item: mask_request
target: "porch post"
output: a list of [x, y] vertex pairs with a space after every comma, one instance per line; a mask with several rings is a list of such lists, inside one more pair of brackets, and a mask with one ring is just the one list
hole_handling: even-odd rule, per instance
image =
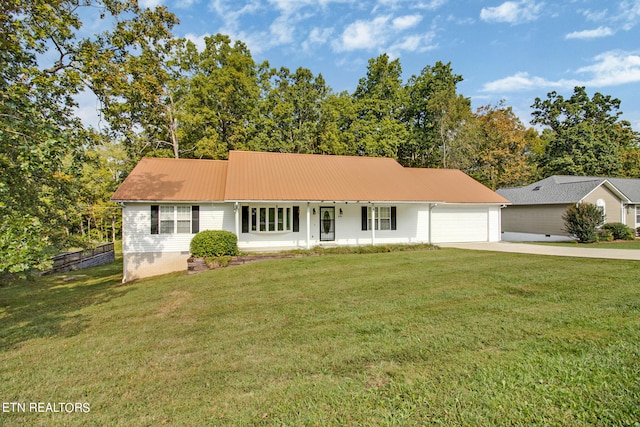
[[311, 219], [310, 208], [310, 204], [308, 201], [307, 205], [306, 214], [306, 249], [310, 249], [310, 243], [311, 223], [310, 225]]
[[239, 241], [240, 235], [240, 223], [239, 214], [240, 216], [239, 209], [240, 211], [238, 202], [235, 202], [234, 206], [235, 224], [235, 233]]
[[371, 219], [371, 229], [372, 241], [372, 245], [375, 245], [375, 230], [376, 218], [375, 220], [376, 214], [376, 209], [374, 204], [372, 204], [371, 209], [371, 214], [372, 212]]
[[437, 206], [438, 205], [433, 203], [429, 205], [428, 230], [428, 243], [432, 245], [432, 214], [433, 208]]

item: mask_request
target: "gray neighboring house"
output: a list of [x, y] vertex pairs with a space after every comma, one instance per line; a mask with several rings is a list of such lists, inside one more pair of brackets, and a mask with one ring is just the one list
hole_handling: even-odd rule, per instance
[[552, 176], [524, 187], [498, 189], [497, 193], [509, 200], [511, 205], [502, 210], [502, 239], [514, 241], [549, 241], [570, 240], [571, 238], [565, 230], [562, 216], [568, 207], [580, 203], [591, 203], [603, 208], [606, 223], [622, 222], [635, 230], [640, 224], [640, 179], [610, 178], [602, 177]]

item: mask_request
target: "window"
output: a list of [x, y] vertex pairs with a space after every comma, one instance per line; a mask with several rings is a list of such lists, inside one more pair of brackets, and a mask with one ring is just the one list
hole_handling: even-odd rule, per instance
[[[375, 224], [375, 230], [396, 230], [397, 226], [396, 221], [397, 213], [396, 215], [397, 210], [395, 206], [380, 206], [376, 207]], [[372, 211], [371, 213], [371, 207], [362, 206], [362, 231], [371, 230]]]
[[376, 225], [378, 225], [378, 229], [383, 230], [391, 230], [391, 207], [380, 207], [377, 211], [378, 216], [378, 220]]
[[636, 226], [640, 226], [640, 205], [636, 205], [635, 210], [636, 208]]
[[191, 206], [177, 206], [177, 233], [191, 233]]
[[606, 217], [606, 204], [604, 200], [602, 199], [598, 199], [596, 202], [596, 206], [600, 209], [603, 216], [604, 217]]
[[197, 233], [199, 230], [199, 206], [187, 206], [183, 205], [179, 206], [167, 205], [151, 205], [151, 234], [172, 234], [176, 233], [180, 234]]
[[160, 217], [159, 215], [160, 223], [160, 234], [170, 234], [174, 232], [174, 214], [175, 206], [160, 206]]
[[282, 207], [278, 206], [270, 207], [255, 207], [243, 206], [241, 211], [242, 215], [243, 233], [252, 232], [277, 232], [292, 231], [297, 232], [299, 227], [299, 207]]

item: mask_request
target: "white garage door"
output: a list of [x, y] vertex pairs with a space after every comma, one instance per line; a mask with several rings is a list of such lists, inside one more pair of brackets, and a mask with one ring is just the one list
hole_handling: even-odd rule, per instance
[[437, 207], [432, 210], [432, 242], [437, 243], [470, 242], [484, 242], [488, 240], [488, 212], [486, 208], [457, 208]]

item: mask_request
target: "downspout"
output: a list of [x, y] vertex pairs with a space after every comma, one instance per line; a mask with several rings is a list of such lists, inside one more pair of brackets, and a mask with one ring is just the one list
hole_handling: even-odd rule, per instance
[[311, 229], [311, 225], [310, 202], [307, 202], [306, 217], [306, 248], [307, 250], [311, 248], [310, 241]]

